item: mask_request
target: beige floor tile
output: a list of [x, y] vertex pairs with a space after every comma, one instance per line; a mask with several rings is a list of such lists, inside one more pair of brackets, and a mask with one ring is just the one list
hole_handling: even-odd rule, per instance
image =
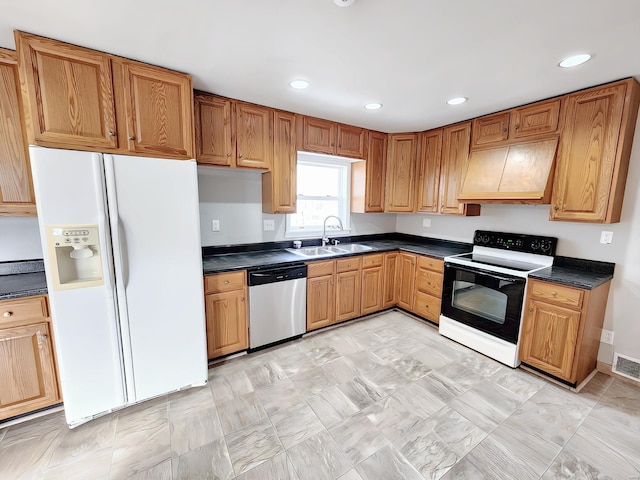
[[205, 479], [230, 480], [234, 478], [234, 473], [225, 440], [221, 438], [178, 457], [172, 459], [173, 480], [192, 480]]
[[353, 464], [356, 465], [370, 456], [389, 443], [389, 441], [379, 429], [369, 419], [365, 414], [360, 413], [345, 420], [339, 424], [329, 429], [329, 432], [334, 439]]
[[330, 434], [325, 430], [311, 437], [291, 448], [288, 452], [289, 457], [301, 480], [303, 479], [326, 480], [333, 480], [348, 472], [352, 467], [352, 465]]
[[271, 459], [284, 451], [280, 441], [269, 419], [263, 419], [263, 420], [243, 428], [231, 434], [226, 437], [227, 446], [233, 467], [233, 469], [238, 476], [250, 470]]
[[272, 415], [270, 419], [285, 449], [289, 449], [304, 440], [324, 430], [324, 426], [309, 405], [304, 401], [297, 405], [278, 412]]

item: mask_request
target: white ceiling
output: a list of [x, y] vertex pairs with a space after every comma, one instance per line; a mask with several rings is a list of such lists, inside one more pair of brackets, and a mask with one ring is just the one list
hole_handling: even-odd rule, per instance
[[[243, 100], [387, 132], [418, 131], [629, 76], [640, 78], [640, 0], [357, 0], [353, 6], [341, 9], [331, 0], [226, 0], [0, 0], [0, 46], [14, 49], [12, 29], [19, 29], [193, 74], [195, 88]], [[581, 52], [591, 52], [595, 57], [588, 63], [567, 71], [556, 66], [565, 56]], [[287, 82], [299, 78], [310, 80], [311, 87], [301, 92], [290, 89]], [[470, 100], [457, 108], [445, 104], [447, 98], [466, 95]], [[375, 100], [385, 105], [380, 111], [366, 111], [362, 105]]]

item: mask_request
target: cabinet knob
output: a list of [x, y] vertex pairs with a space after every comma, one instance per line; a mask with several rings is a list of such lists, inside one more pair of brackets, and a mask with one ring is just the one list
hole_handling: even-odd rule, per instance
[[555, 211], [557, 211], [561, 208], [557, 205], [555, 205], [554, 208]]
[[514, 127], [517, 129], [519, 129], [519, 124], [518, 124]]
[[533, 307], [529, 307], [528, 311], [531, 312], [533, 312]]
[[227, 153], [226, 156], [229, 157], [231, 156], [231, 153]]
[[230, 281], [226, 280], [224, 282], [225, 285], [229, 284], [229, 282]]
[[245, 298], [243, 297], [239, 300], [242, 302], [246, 301], [245, 300]]
[[551, 295], [553, 296], [557, 296], [557, 292], [555, 291], [551, 291]]
[[509, 130], [507, 128], [503, 128], [503, 132], [505, 132], [505, 133]]
[[13, 312], [9, 311], [7, 311], [3, 313], [3, 317], [8, 318], [12, 316], [13, 314]]
[[109, 131], [108, 133], [110, 136], [114, 136], [117, 134], [113, 131]]
[[131, 140], [135, 140], [135, 136], [128, 136], [128, 139]]
[[351, 263], [348, 263], [348, 267], [352, 266], [351, 265]]
[[242, 158], [243, 156], [244, 155], [240, 154], [239, 153], [238, 158]]

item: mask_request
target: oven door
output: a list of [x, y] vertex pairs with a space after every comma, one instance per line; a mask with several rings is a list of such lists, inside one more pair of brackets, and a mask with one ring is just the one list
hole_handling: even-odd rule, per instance
[[526, 279], [514, 276], [449, 263], [445, 263], [442, 300], [442, 314], [449, 318], [514, 344], [518, 341]]

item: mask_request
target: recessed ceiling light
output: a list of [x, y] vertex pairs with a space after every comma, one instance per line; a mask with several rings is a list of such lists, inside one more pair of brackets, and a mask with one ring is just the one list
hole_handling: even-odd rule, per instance
[[294, 80], [289, 83], [289, 87], [296, 89], [304, 89], [308, 88], [310, 84], [308, 81], [304, 80]]
[[591, 59], [591, 54], [580, 54], [572, 56], [566, 58], [559, 63], [559, 66], [563, 68], [568, 68], [577, 66], [586, 62]]
[[382, 108], [383, 105], [380, 103], [372, 102], [374, 103], [369, 103], [365, 105], [364, 106], [365, 109], [370, 110], [377, 110], [381, 108]]
[[456, 98], [449, 99], [447, 102], [447, 104], [452, 105], [458, 105], [463, 103], [467, 101], [469, 99], [465, 97], [454, 97]]

